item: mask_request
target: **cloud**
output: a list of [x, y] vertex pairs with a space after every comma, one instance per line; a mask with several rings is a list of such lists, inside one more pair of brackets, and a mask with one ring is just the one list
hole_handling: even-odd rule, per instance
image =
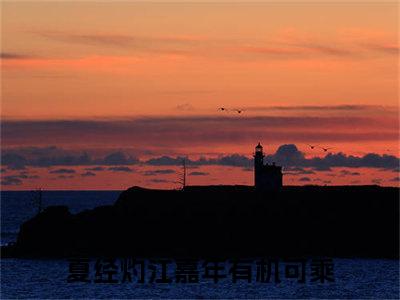
[[60, 175], [56, 178], [63, 179], [70, 179], [74, 178], [74, 175]]
[[386, 44], [380, 43], [382, 44], [374, 43], [363, 43], [365, 44], [360, 44], [366, 49], [375, 51], [380, 52], [385, 54], [394, 55], [398, 56], [400, 51], [399, 49], [400, 49], [398, 45], [392, 44]]
[[[361, 168], [361, 167], [372, 168], [382, 168], [389, 169], [398, 168], [400, 161], [397, 157], [390, 155], [382, 155], [370, 153], [360, 157], [345, 154], [340, 152], [336, 154], [329, 153], [324, 157], [305, 158], [305, 154], [298, 150], [297, 146], [293, 144], [284, 144], [277, 149], [276, 153], [265, 157], [266, 162], [270, 163], [274, 162], [287, 168], [290, 171], [296, 170], [303, 173], [312, 174], [313, 170], [295, 169], [292, 168], [311, 168], [317, 171], [331, 171], [331, 168], [338, 167]], [[253, 164], [253, 159], [249, 157], [237, 154], [222, 156], [215, 158], [201, 158], [197, 160], [193, 160], [185, 158], [187, 165], [213, 165], [232, 166], [246, 168], [250, 168]], [[153, 158], [144, 163], [154, 165], [181, 165], [184, 158], [179, 157], [161, 156], [163, 157]]]
[[[50, 141], [54, 143], [72, 145], [81, 143], [80, 135], [85, 131], [85, 143], [95, 145], [105, 141], [118, 147], [133, 147], [142, 148], [145, 144], [153, 147], [162, 148], [168, 147], [185, 148], [189, 144], [193, 146], [227, 144], [252, 143], [256, 140], [273, 140], [277, 142], [293, 141], [300, 142], [332, 142], [393, 141], [398, 139], [398, 131], [397, 116], [376, 118], [364, 117], [342, 117], [274, 116], [251, 116], [241, 117], [224, 115], [220, 116], [155, 117], [128, 119], [58, 121], [60, 120], [34, 121], [24, 121], [10, 120], [2, 121], [2, 130], [3, 146], [7, 146]], [[64, 157], [65, 164], [77, 163], [69, 157]], [[98, 165], [107, 164], [110, 157], [103, 161], [98, 161]], [[51, 160], [37, 162], [42, 165], [51, 164]], [[89, 160], [86, 156], [73, 158], [78, 160]], [[97, 161], [87, 161], [86, 164], [95, 164]], [[131, 160], [133, 164], [136, 158], [125, 158]], [[299, 134], [304, 131], [308, 134]], [[335, 131], [330, 130], [335, 127]]]
[[61, 168], [62, 169], [52, 170], [48, 172], [51, 174], [72, 174], [77, 172], [73, 169], [69, 169]]
[[[2, 165], [12, 169], [23, 169], [27, 166], [36, 167], [67, 166], [79, 166], [102, 165], [131, 165], [136, 164], [140, 161], [136, 158], [119, 151], [112, 152], [100, 158], [94, 158], [86, 152], [69, 151], [53, 146], [48, 147], [32, 147], [12, 148], [7, 150], [3, 150], [1, 158]], [[100, 171], [105, 169], [101, 166], [85, 169], [91, 171]]]
[[[2, 121], [2, 138], [4, 146], [33, 144], [40, 141], [46, 145], [50, 143], [75, 145], [83, 143], [80, 138], [84, 133], [86, 145], [97, 145], [106, 141], [119, 147], [142, 147], [148, 145], [159, 148], [171, 147], [178, 148], [186, 148], [188, 143], [194, 146], [202, 146], [206, 143], [210, 145], [252, 143], [256, 140], [273, 140], [279, 143], [288, 141], [305, 142], [330, 142], [395, 141], [398, 137], [398, 128], [397, 115], [388, 115], [383, 112], [381, 117], [371, 117], [361, 116], [343, 117], [327, 116], [323, 117], [311, 116], [243, 116], [231, 115], [209, 116], [161, 117], [154, 117], [127, 119], [121, 119], [65, 120], [42, 120], [34, 121], [8, 120]], [[66, 163], [75, 163], [66, 157]], [[47, 161], [40, 162], [43, 166]], [[83, 156], [81, 160], [88, 159]], [[99, 165], [105, 162], [99, 161]], [[134, 162], [136, 158], [131, 158]]]
[[299, 179], [299, 181], [304, 182], [309, 182], [312, 180], [308, 177], [303, 177]]
[[134, 157], [129, 156], [122, 152], [115, 152], [105, 156], [102, 160], [98, 160], [97, 159], [96, 164], [113, 165], [130, 165], [138, 163], [140, 161], [136, 158], [132, 158]]
[[1, 52], [0, 55], [0, 59], [5, 60], [11, 59], [15, 60], [28, 59], [33, 57], [23, 54], [7, 52]]
[[253, 160], [245, 156], [237, 154], [231, 154], [233, 155], [221, 156], [218, 158], [201, 158], [197, 160], [191, 160], [186, 157], [176, 157], [164, 156], [156, 158], [152, 158], [144, 162], [145, 164], [161, 166], [181, 166], [184, 160], [188, 166], [214, 165], [232, 166], [243, 167], [248, 167], [253, 164]]
[[[152, 157], [146, 160], [140, 160], [121, 151], [113, 151], [102, 158], [94, 158], [86, 152], [80, 154], [76, 152], [71, 152], [58, 148], [53, 149], [51, 153], [47, 153], [50, 147], [42, 149], [38, 148], [30, 148], [30, 157], [27, 153], [26, 148], [20, 149], [16, 148], [4, 150], [2, 154], [2, 165], [14, 169], [22, 169], [26, 167], [77, 166], [81, 166], [96, 165], [96, 167], [84, 169], [87, 171], [100, 171], [106, 169], [100, 165], [124, 166], [142, 164], [153, 166], [181, 166], [184, 159], [188, 167], [194, 167], [211, 165], [215, 165], [248, 168], [252, 168], [254, 158], [238, 154], [222, 155], [215, 157], [192, 159], [182, 156], [173, 157], [169, 156]], [[399, 158], [392, 155], [369, 153], [363, 156], [358, 156], [348, 155], [342, 152], [336, 153], [330, 153], [323, 157], [316, 157], [306, 158], [304, 154], [299, 150], [295, 144], [282, 144], [274, 154], [265, 156], [265, 160], [268, 164], [274, 162], [284, 167], [284, 171], [293, 174], [304, 175], [313, 174], [313, 171], [330, 171], [334, 168], [338, 167], [347, 168], [371, 168], [389, 170], [397, 170], [400, 163]], [[356, 171], [351, 174], [341, 174], [356, 176]], [[172, 175], [172, 170], [161, 172], [170, 172]], [[152, 174], [150, 170], [147, 174]]]
[[115, 172], [134, 172], [134, 170], [128, 167], [118, 166], [120, 167], [109, 167], [107, 170]]
[[330, 56], [336, 56], [340, 57], [347, 56], [354, 54], [353, 52], [343, 48], [328, 46], [330, 45], [316, 44], [309, 44], [303, 43], [305, 44], [299, 44], [295, 46], [299, 46], [298, 47], [310, 50], [310, 51], [318, 54], [322, 54]]
[[173, 182], [168, 180], [162, 179], [151, 179], [150, 182], [157, 183], [173, 183]]
[[393, 111], [398, 109], [392, 106], [370, 105], [361, 105], [345, 104], [340, 105], [304, 105], [298, 106], [294, 105], [288, 106], [258, 106], [244, 107], [244, 111], [275, 111], [273, 110], [280, 111], [340, 111], [338, 112], [347, 111], [363, 111], [361, 112], [368, 111]]
[[395, 177], [389, 180], [391, 182], [400, 182], [400, 177], [398, 176], [396, 177]]
[[143, 173], [144, 176], [153, 176], [163, 174], [172, 174], [176, 173], [176, 171], [171, 169], [160, 169], [158, 170], [148, 170], [144, 172]]
[[188, 174], [191, 176], [206, 176], [210, 174], [208, 172], [194, 171]]
[[21, 185], [23, 183], [21, 179], [14, 176], [4, 176], [6, 177], [2, 177], [1, 181], [1, 185], [8, 186], [14, 186]]
[[193, 111], [195, 109], [193, 105], [189, 103], [182, 103], [184, 104], [180, 104], [176, 106], [176, 109], [180, 111]]
[[285, 174], [293, 175], [297, 176], [298, 175], [309, 175], [314, 174], [316, 173], [312, 170], [308, 170], [300, 167], [285, 167]]
[[27, 164], [28, 164], [28, 160], [23, 156], [16, 153], [8, 153], [3, 151], [2, 155], [1, 156], [1, 164], [8, 167], [8, 168], [16, 170], [20, 169], [24, 169]]
[[156, 166], [175, 166], [182, 165], [184, 160], [188, 160], [187, 159], [186, 157], [177, 157], [175, 158], [167, 156], [160, 156], [162, 157], [152, 158], [150, 159], [145, 162], [146, 164]]
[[327, 172], [332, 171], [331, 167], [324, 165], [323, 166], [323, 162], [322, 160], [322, 165], [315, 165], [317, 166], [313, 167], [313, 170], [318, 171], [322, 172], [321, 171]]
[[123, 34], [109, 34], [87, 33], [78, 34], [69, 32], [55, 31], [37, 31], [32, 33], [38, 36], [54, 41], [66, 43], [70, 46], [74, 44], [100, 48], [102, 52], [118, 49], [127, 53], [132, 54], [132, 51], [149, 53], [164, 54], [186, 55], [190, 53], [187, 46], [200, 45], [203, 43], [199, 37], [189, 36], [138, 36]]
[[88, 171], [79, 175], [83, 176], [81, 177], [89, 177], [96, 176], [96, 174], [92, 172]]
[[12, 177], [22, 179], [36, 179], [41, 178], [37, 175], [29, 175], [29, 173], [27, 172], [20, 172], [20, 173], [16, 175], [12, 175]]
[[274, 43], [270, 43], [269, 45], [245, 46], [240, 46], [235, 49], [239, 52], [250, 53], [251, 54], [276, 58], [292, 59], [296, 58], [301, 59], [313, 59], [316, 55], [323, 56], [348, 57], [354, 55], [355, 53], [346, 48], [334, 47], [325, 44], [309, 43], [299, 43], [295, 44], [291, 43], [284, 46]]
[[341, 176], [357, 176], [362, 175], [358, 172], [353, 172], [346, 170], [341, 170], [340, 173]]
[[85, 168], [85, 170], [90, 171], [104, 171], [105, 169], [104, 167], [98, 166], [97, 167]]

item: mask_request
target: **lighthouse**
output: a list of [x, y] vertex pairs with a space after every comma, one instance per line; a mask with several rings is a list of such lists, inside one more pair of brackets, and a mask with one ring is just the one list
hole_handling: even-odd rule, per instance
[[254, 183], [256, 191], [279, 191], [282, 187], [282, 180], [283, 176], [282, 171], [282, 167], [274, 164], [276, 163], [268, 164], [264, 164], [264, 157], [265, 157], [261, 143], [257, 143], [259, 144], [255, 147], [254, 160]]

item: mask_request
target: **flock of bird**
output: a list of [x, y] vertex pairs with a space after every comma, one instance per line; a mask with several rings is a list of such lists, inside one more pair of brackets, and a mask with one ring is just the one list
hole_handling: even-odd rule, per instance
[[[219, 107], [218, 109], [219, 111], [228, 112], [235, 112], [239, 114], [240, 114], [245, 111], [242, 109], [229, 109], [225, 107]], [[315, 148], [319, 148], [323, 150], [325, 152], [329, 152], [327, 151], [335, 148], [331, 147], [322, 147], [318, 145], [315, 145], [307, 144], [310, 148], [310, 149], [314, 150]]]
[[220, 111], [229, 112], [231, 112], [229, 111], [235, 112], [239, 114], [240, 114], [245, 111], [242, 109], [229, 109], [225, 107], [221, 107], [217, 109]]
[[[219, 111], [228, 112], [235, 112], [239, 114], [240, 114], [245, 111], [242, 109], [231, 109], [224, 107], [219, 107], [218, 109]], [[323, 150], [325, 152], [329, 152], [327, 151], [335, 148], [331, 147], [322, 147], [318, 145], [315, 145], [307, 144], [310, 148], [310, 149], [314, 150], [315, 148], [319, 148]]]
[[310, 149], [314, 150], [313, 149], [317, 148], [317, 147], [321, 149], [325, 152], [326, 152], [331, 149], [335, 149], [332, 147], [328, 148], [318, 146], [320, 145], [315, 145], [307, 144], [310, 148]]

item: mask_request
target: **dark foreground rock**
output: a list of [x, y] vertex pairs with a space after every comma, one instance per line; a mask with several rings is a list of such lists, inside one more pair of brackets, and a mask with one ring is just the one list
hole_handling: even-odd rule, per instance
[[374, 186], [346, 187], [286, 187], [278, 193], [257, 193], [252, 187], [240, 186], [210, 186], [206, 187], [188, 187], [185, 191], [163, 190], [153, 190], [134, 187], [123, 192], [113, 206], [102, 206], [73, 215], [64, 206], [50, 207], [22, 225], [15, 245], [2, 248], [2, 257], [61, 257], [78, 255], [101, 256], [111, 255], [115, 256], [168, 257], [212, 257], [300, 256], [361, 257], [394, 258], [399, 257], [399, 189]]

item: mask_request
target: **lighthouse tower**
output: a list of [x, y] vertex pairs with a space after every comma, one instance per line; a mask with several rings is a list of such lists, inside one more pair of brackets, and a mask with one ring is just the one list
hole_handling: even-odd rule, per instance
[[256, 190], [261, 191], [279, 191], [282, 187], [282, 181], [283, 177], [282, 172], [282, 167], [274, 164], [276, 163], [272, 163], [272, 165], [266, 164], [264, 166], [264, 157], [263, 148], [260, 143], [255, 147], [254, 160], [254, 178], [255, 186]]
[[255, 148], [254, 159], [254, 178], [255, 186], [261, 186], [262, 178], [262, 172], [264, 164], [263, 161], [264, 159], [263, 148], [259, 142], [258, 144]]

